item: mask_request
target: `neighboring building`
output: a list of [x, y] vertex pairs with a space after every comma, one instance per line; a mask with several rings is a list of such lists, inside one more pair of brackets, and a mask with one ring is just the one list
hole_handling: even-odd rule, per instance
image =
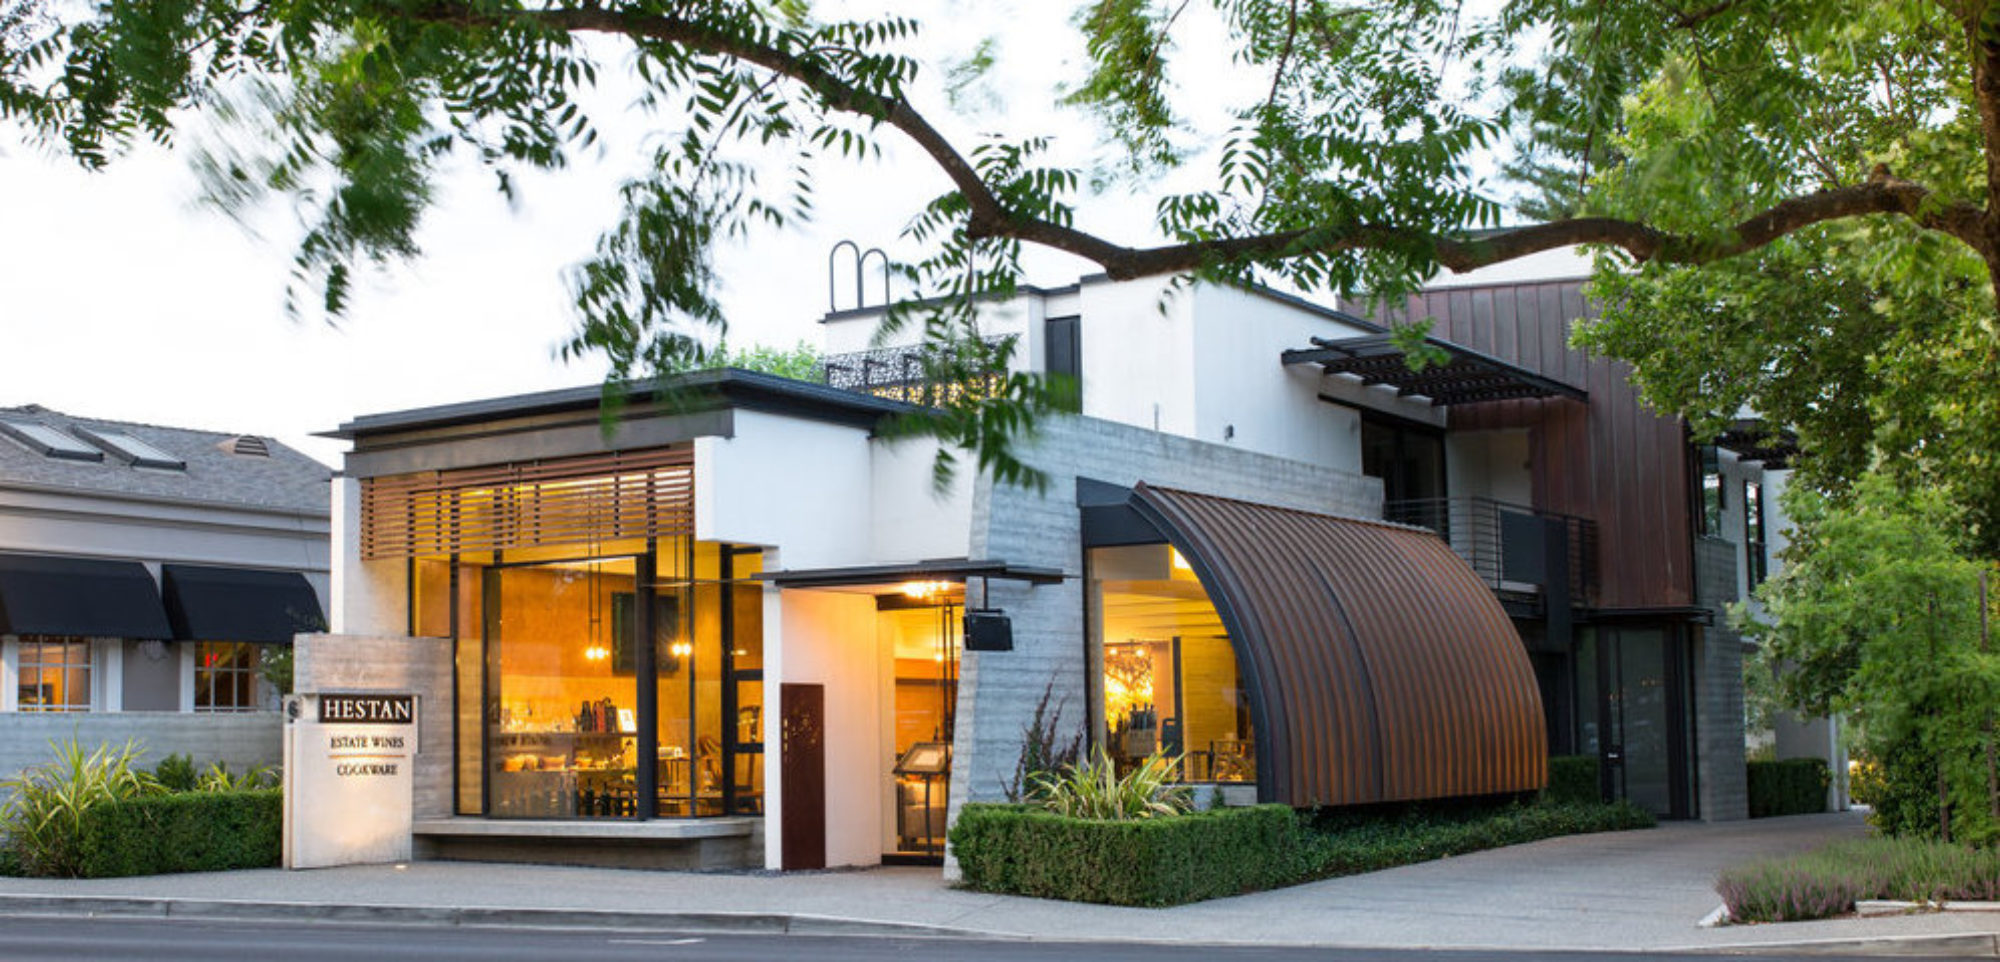
[[[451, 711], [450, 749], [418, 756], [419, 834], [433, 854], [635, 864], [811, 866], [937, 856], [956, 805], [1004, 796], [1038, 707], [1127, 761], [1160, 749], [1183, 756], [1181, 776], [1229, 799], [1336, 805], [1530, 791], [1542, 784], [1550, 750], [1598, 754], [1608, 790], [1673, 817], [1740, 818], [1745, 814], [1739, 640], [1719, 630], [1714, 606], [1738, 588], [1732, 557], [1693, 529], [1706, 482], [1680, 422], [1643, 411], [1619, 367], [1568, 350], [1565, 324], [1587, 311], [1575, 280], [1465, 291], [1469, 311], [1441, 318], [1432, 343], [1449, 361], [1414, 373], [1378, 323], [1268, 291], [1090, 280], [985, 306], [982, 333], [1013, 340], [1016, 367], [1078, 378], [1083, 416], [1051, 421], [1026, 454], [1051, 480], [1045, 493], [994, 484], [964, 466], [941, 488], [933, 474], [934, 443], [888, 437], [887, 422], [930, 391], [912, 347], [874, 344], [876, 309], [829, 314], [826, 386], [730, 370], [689, 376], [677, 398], [635, 397], [607, 431], [595, 387], [358, 418], [333, 433], [354, 443], [336, 490], [334, 631], [308, 648], [300, 685], [411, 686]], [[1759, 468], [1723, 451], [1715, 471], [1748, 480]]]
[[0, 771], [11, 772], [47, 757], [49, 740], [74, 735], [88, 744], [140, 739], [153, 761], [176, 751], [242, 768], [278, 762], [277, 696], [258, 671], [261, 650], [325, 625], [323, 600], [328, 587], [328, 468], [267, 438], [72, 417], [39, 406], [0, 408]]

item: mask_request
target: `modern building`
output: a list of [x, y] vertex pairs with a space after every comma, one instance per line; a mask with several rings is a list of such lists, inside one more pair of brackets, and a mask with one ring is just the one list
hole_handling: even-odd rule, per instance
[[87, 744], [138, 739], [152, 760], [181, 751], [202, 762], [225, 761], [236, 769], [278, 762], [277, 693], [259, 672], [260, 654], [268, 646], [289, 644], [295, 632], [323, 629], [329, 570], [328, 468], [268, 438], [74, 417], [40, 407], [0, 408], [0, 769], [10, 773], [47, 757], [50, 740], [74, 736]]
[[361, 417], [333, 432], [354, 445], [336, 486], [334, 634], [310, 643], [299, 683], [414, 687], [432, 708], [417, 771], [418, 836], [432, 855], [638, 864], [809, 867], [936, 857], [956, 805], [1006, 796], [1037, 718], [1128, 762], [1164, 750], [1214, 799], [1340, 805], [1534, 791], [1552, 750], [1602, 758], [1606, 790], [1675, 817], [1738, 818], [1745, 814], [1739, 640], [1720, 630], [1713, 605], [1740, 588], [1723, 502], [1711, 529], [1703, 493], [1756, 482], [1758, 462], [1690, 446], [1682, 423], [1643, 411], [1619, 366], [1568, 349], [1565, 326], [1590, 310], [1575, 279], [1495, 284], [1437, 295], [1434, 364], [1414, 371], [1381, 323], [1266, 290], [1091, 280], [984, 305], [982, 335], [1010, 345], [1013, 368], [1074, 377], [1082, 416], [1055, 419], [1028, 446], [1046, 488], [1000, 485], [966, 467], [940, 478], [934, 442], [899, 437], [894, 420], [935, 391], [915, 346], [874, 343], [878, 309], [827, 315], [824, 385], [729, 370], [689, 376], [668, 396], [639, 393], [606, 423], [595, 387]]

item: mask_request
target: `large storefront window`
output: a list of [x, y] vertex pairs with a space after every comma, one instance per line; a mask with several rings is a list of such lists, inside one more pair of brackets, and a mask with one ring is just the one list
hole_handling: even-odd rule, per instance
[[1193, 572], [1177, 552], [1165, 544], [1090, 549], [1089, 555], [1091, 623], [1095, 629], [1092, 649], [1101, 700], [1100, 742], [1121, 766], [1132, 766], [1155, 752], [1179, 759], [1182, 780], [1198, 782], [1252, 782], [1256, 776], [1250, 709], [1233, 648], [1215, 608]]
[[25, 636], [19, 641], [18, 710], [30, 712], [90, 711], [92, 707], [92, 646], [88, 639], [63, 636]]
[[462, 814], [544, 819], [688, 817], [762, 813], [762, 590], [747, 579], [761, 570], [758, 550], [677, 539], [626, 539], [573, 548], [522, 549], [412, 562], [415, 630], [456, 639], [457, 810]]

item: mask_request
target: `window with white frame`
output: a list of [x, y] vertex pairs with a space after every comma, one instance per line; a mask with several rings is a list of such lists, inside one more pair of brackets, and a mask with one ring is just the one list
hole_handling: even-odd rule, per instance
[[261, 651], [259, 645], [239, 642], [198, 642], [195, 655], [194, 709], [199, 712], [228, 712], [253, 711], [261, 708], [257, 688]]
[[18, 710], [26, 712], [87, 711], [92, 709], [92, 645], [88, 639], [70, 636], [22, 636], [18, 649]]

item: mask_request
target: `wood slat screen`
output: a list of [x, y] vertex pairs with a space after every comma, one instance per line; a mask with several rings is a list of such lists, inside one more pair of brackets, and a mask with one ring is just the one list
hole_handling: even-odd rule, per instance
[[361, 554], [367, 561], [588, 542], [623, 538], [689, 536], [693, 533], [693, 447], [683, 445], [666, 448], [366, 479], [362, 481]]

